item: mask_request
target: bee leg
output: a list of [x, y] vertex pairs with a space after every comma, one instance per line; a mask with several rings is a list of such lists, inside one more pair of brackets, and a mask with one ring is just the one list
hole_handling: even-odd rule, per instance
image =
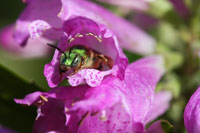
[[[77, 73], [80, 69], [79, 65], [75, 70], [75, 71], [69, 74], [69, 76], [71, 76]], [[81, 63], [80, 62], [80, 64], [81, 64]]]
[[108, 67], [112, 68], [113, 64], [113, 62], [111, 58], [103, 55], [104, 54], [97, 54], [97, 56], [103, 59], [104, 65], [105, 63]]
[[97, 54], [97, 56], [101, 58], [106, 62], [108, 62], [108, 61], [107, 57], [102, 54]]
[[100, 66], [96, 69], [101, 70], [103, 69], [103, 67], [102, 62], [100, 62], [99, 65]]

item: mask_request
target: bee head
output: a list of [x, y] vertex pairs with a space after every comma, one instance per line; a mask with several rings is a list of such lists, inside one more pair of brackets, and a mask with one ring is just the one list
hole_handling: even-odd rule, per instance
[[81, 62], [82, 64], [82, 59], [85, 58], [86, 54], [86, 53], [85, 49], [81, 49], [74, 47], [70, 49], [65, 52], [64, 52], [59, 48], [51, 44], [48, 44], [49, 46], [54, 48], [61, 52], [62, 53], [60, 57], [60, 68], [62, 72], [64, 72], [70, 69], [72, 69], [78, 67]]
[[65, 71], [73, 68], [77, 67], [81, 61], [81, 56], [77, 53], [66, 51], [65, 54], [63, 52], [60, 57], [60, 62], [61, 70]]

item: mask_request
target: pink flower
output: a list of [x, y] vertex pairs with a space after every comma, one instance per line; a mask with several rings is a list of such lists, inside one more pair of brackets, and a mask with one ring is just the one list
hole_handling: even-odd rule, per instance
[[170, 1], [173, 5], [178, 14], [185, 19], [187, 19], [190, 15], [190, 11], [188, 7], [186, 5], [184, 0], [170, 0]]
[[98, 1], [104, 2], [111, 3], [109, 4], [117, 5], [123, 7], [129, 8], [131, 9], [140, 10], [144, 11], [148, 9], [149, 6], [148, 3], [153, 1], [155, 0], [100, 0]]
[[[100, 85], [96, 87], [91, 87], [87, 85], [80, 85], [77, 87], [62, 87], [54, 88], [48, 92], [36, 92], [28, 95], [23, 99], [15, 99], [16, 102], [20, 104], [30, 105], [35, 104], [38, 108], [38, 115], [35, 122], [34, 128], [34, 132], [48, 132], [52, 131], [63, 132], [89, 132], [87, 133], [97, 132], [101, 133], [108, 132], [145, 132], [145, 124], [164, 112], [168, 106], [171, 96], [168, 92], [159, 93], [155, 98], [154, 93], [155, 87], [158, 81], [163, 74], [164, 70], [163, 69], [162, 58], [159, 56], [151, 56], [153, 57], [148, 57], [135, 62], [129, 65], [125, 71], [124, 79], [122, 80], [114, 76], [110, 76], [104, 79]], [[161, 101], [165, 104], [155, 102], [153, 101]], [[159, 110], [153, 108], [159, 108], [162, 112], [156, 112]], [[160, 106], [159, 104], [163, 104], [165, 106]], [[151, 118], [152, 114], [154, 118]]]
[[17, 132], [6, 127], [0, 124], [0, 132], [3, 133], [17, 133]]
[[196, 133], [200, 132], [200, 120], [199, 122], [200, 118], [200, 86], [196, 91], [191, 97], [187, 105], [186, 106], [184, 113], [184, 121], [186, 130], [190, 133]]
[[12, 54], [16, 55], [20, 57], [27, 58], [34, 58], [44, 56], [50, 53], [50, 51], [49, 47], [45, 45], [41, 45], [41, 43], [45, 43], [49, 41], [44, 38], [38, 39], [31, 40], [33, 39], [31, 39], [26, 42], [31, 43], [35, 45], [28, 45], [25, 47], [21, 47], [20, 45], [16, 45], [16, 41], [13, 37], [12, 34], [14, 31], [15, 30], [13, 25], [11, 25], [1, 30], [0, 39], [0, 47], [4, 49]]
[[[13, 29], [10, 36], [15, 44], [20, 44], [21, 46], [30, 45], [36, 45], [30, 40], [37, 39], [38, 41], [37, 45], [41, 45], [42, 48], [47, 43], [39, 40], [43, 40], [57, 42], [61, 38], [63, 34], [62, 30], [63, 24], [65, 21], [78, 16], [84, 17], [92, 20], [100, 25], [104, 25], [111, 29], [117, 37], [120, 43], [119, 43], [123, 48], [142, 54], [149, 54], [153, 52], [155, 47], [155, 43], [154, 39], [149, 36], [136, 26], [121, 18], [115, 15], [103, 8], [95, 4], [88, 1], [82, 0], [51, 0], [47, 1], [41, 0], [24, 0], [27, 2], [27, 6], [18, 19], [15, 24], [12, 28]], [[8, 41], [4, 43], [9, 43]]]
[[79, 71], [74, 75], [73, 76], [69, 76], [68, 71], [64, 72], [61, 71], [60, 66], [61, 61], [60, 63], [61, 54], [62, 54], [60, 51], [56, 50], [54, 56], [52, 60], [49, 64], [45, 65], [44, 74], [47, 79], [48, 83], [50, 87], [56, 87], [62, 80], [67, 79], [72, 86], [76, 86], [80, 84], [85, 82], [89, 85], [93, 87], [99, 86], [104, 77], [110, 75], [115, 76], [121, 79], [125, 78], [124, 77], [124, 72], [128, 64], [128, 60], [122, 52], [119, 46], [115, 35], [108, 29], [103, 25], [99, 25], [93, 21], [89, 19], [82, 17], [76, 17], [74, 18], [69, 20], [64, 23], [64, 25], [63, 29], [64, 35], [61, 39], [58, 45], [58, 46], [62, 51], [66, 51], [67, 48], [78, 45], [81, 46], [87, 47], [99, 52], [105, 56], [109, 56], [113, 61], [114, 65], [111, 69], [107, 69], [103, 71], [100, 71], [96, 69], [83, 69]]

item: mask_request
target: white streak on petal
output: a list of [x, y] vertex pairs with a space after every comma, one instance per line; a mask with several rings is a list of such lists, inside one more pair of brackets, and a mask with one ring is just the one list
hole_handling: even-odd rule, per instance
[[110, 73], [110, 71], [104, 71], [102, 72], [98, 70], [92, 69], [87, 69], [85, 77], [87, 84], [91, 86], [92, 87], [94, 87], [99, 86], [105, 75], [111, 74]]
[[85, 69], [80, 71], [79, 72], [72, 76], [68, 76], [68, 81], [71, 86], [77, 86], [81, 84], [82, 83], [84, 83], [84, 77], [86, 70]]
[[32, 22], [28, 27], [28, 31], [30, 35], [31, 38], [33, 39], [38, 38], [42, 36], [46, 30], [50, 29], [51, 27], [46, 21], [40, 20], [36, 20]]
[[94, 69], [84, 69], [80, 71], [79, 72], [72, 76], [68, 76], [67, 79], [68, 77], [68, 81], [71, 86], [77, 86], [85, 82], [85, 80], [87, 84], [92, 87], [96, 87], [100, 85], [104, 77], [105, 76], [111, 74], [112, 71], [111, 70], [105, 71], [101, 71]]

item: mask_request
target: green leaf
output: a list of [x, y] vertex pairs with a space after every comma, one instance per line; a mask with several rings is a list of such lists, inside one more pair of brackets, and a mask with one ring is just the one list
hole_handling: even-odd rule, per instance
[[171, 4], [168, 0], [156, 0], [158, 1], [150, 2], [150, 7], [148, 13], [152, 14], [154, 16], [158, 17], [162, 17], [166, 13], [173, 8]]
[[173, 131], [173, 127], [168, 121], [164, 120], [161, 120], [161, 126], [165, 133], [168, 133], [173, 132], [172, 129]]
[[163, 44], [158, 44], [160, 45], [157, 45], [156, 53], [162, 55], [164, 57], [165, 61], [165, 66], [168, 72], [176, 68], [180, 67], [183, 63], [184, 58], [183, 57], [182, 53], [177, 51], [173, 51], [171, 50]]
[[19, 75], [20, 77], [28, 80], [32, 80], [40, 87], [45, 91], [49, 90], [49, 86], [48, 85], [45, 77], [43, 73], [44, 67], [44, 65], [50, 62], [52, 55], [53, 54], [48, 54], [50, 55], [46, 57], [34, 58], [23, 58], [14, 54], [9, 52], [2, 49], [1, 51], [0, 49], [0, 64], [1, 64], [7, 68], [15, 72], [15, 74]]
[[124, 50], [124, 52], [126, 55], [129, 61], [129, 63], [131, 63], [141, 58], [142, 58], [142, 56], [131, 52], [130, 51]]
[[178, 98], [180, 96], [181, 92], [181, 83], [178, 77], [175, 73], [170, 73], [172, 72], [168, 73], [164, 76], [162, 80], [157, 86], [156, 91], [166, 90], [170, 91], [173, 95], [173, 98]]
[[0, 66], [0, 81], [1, 85], [0, 90], [0, 108], [1, 106], [0, 113], [0, 124], [1, 124], [7, 127], [23, 133], [31, 132], [34, 120], [36, 116], [36, 109], [34, 108], [28, 107], [24, 107], [15, 103], [13, 99], [16, 98], [22, 98], [29, 93], [36, 91], [41, 91], [42, 89], [35, 84], [35, 83], [27, 81], [23, 79], [16, 75], [12, 72], [1, 65]]
[[159, 120], [157, 121], [156, 121], [150, 125], [147, 129], [147, 133], [152, 133], [156, 132], [161, 133], [173, 133], [173, 126], [166, 120]]

